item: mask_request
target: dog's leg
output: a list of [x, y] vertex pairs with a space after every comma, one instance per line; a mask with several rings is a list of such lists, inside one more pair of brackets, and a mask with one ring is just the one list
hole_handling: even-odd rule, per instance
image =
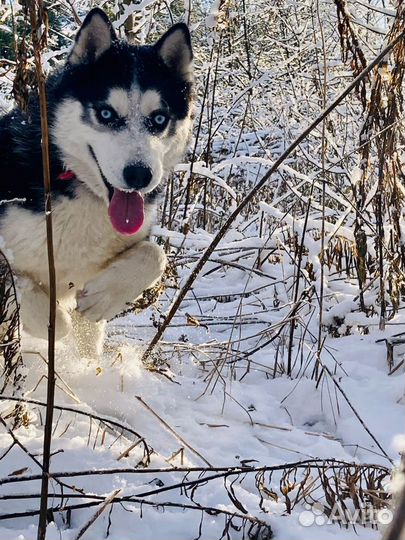
[[[20, 314], [24, 330], [32, 336], [47, 339], [48, 337], [49, 311], [49, 304], [50, 302], [48, 294], [29, 278], [22, 278], [21, 282], [21, 291]], [[57, 340], [61, 339], [69, 333], [71, 329], [71, 320], [67, 311], [57, 304], [56, 309], [55, 336]]]
[[109, 320], [123, 310], [128, 302], [133, 301], [160, 278], [166, 265], [166, 257], [163, 250], [157, 245], [143, 240], [116, 258], [92, 280], [87, 283], [77, 298], [77, 310], [92, 321]]
[[79, 354], [83, 358], [97, 359], [102, 353], [106, 321], [97, 322], [99, 323], [92, 322], [79, 313], [76, 309], [71, 314], [72, 318], [72, 324], [75, 341]]

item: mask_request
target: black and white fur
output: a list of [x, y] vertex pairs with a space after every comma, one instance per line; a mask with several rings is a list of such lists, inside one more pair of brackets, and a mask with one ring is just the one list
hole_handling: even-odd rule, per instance
[[[53, 228], [58, 298], [56, 330], [58, 340], [73, 331], [81, 354], [89, 358], [100, 353], [105, 322], [120, 312], [125, 306], [158, 280], [164, 270], [166, 259], [162, 248], [148, 240], [159, 186], [184, 153], [191, 128], [192, 54], [189, 32], [184, 24], [176, 24], [152, 46], [134, 46], [118, 39], [105, 13], [96, 8], [88, 14], [79, 32], [65, 67], [50, 77], [47, 84], [49, 121], [51, 142], [51, 165], [53, 208]], [[33, 100], [26, 115], [16, 109], [0, 119], [0, 201], [14, 201], [0, 204], [0, 234], [11, 257], [11, 264], [21, 286], [21, 313], [24, 329], [32, 335], [46, 338], [49, 304], [41, 149], [40, 120], [37, 101]], [[143, 193], [145, 204], [145, 220], [140, 230], [132, 236], [121, 235], [114, 230], [108, 216], [108, 206], [113, 188]], [[67, 181], [57, 178], [65, 170], [73, 171], [76, 178]], [[113, 121], [107, 125], [101, 115], [105, 109], [113, 112]], [[154, 122], [165, 117], [164, 126]]]

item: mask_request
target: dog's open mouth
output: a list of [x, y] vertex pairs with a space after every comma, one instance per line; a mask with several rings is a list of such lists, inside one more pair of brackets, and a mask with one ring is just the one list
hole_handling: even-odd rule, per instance
[[109, 183], [105, 177], [92, 147], [88, 145], [91, 154], [96, 163], [102, 178], [107, 188], [110, 202], [108, 209], [108, 214], [113, 228], [120, 234], [129, 236], [137, 233], [142, 227], [144, 220], [144, 200], [141, 194], [137, 191], [126, 191], [115, 188]]

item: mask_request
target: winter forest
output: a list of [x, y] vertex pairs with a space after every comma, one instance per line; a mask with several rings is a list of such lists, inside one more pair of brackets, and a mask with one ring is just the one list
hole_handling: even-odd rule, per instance
[[[399, 0], [0, 0], [0, 114], [5, 115], [15, 107], [25, 112], [33, 95], [47, 109], [45, 77], [64, 66], [85, 15], [95, 6], [105, 11], [118, 37], [140, 46], [154, 43], [176, 22], [188, 24], [193, 50], [192, 131], [185, 154], [164, 180], [149, 240], [166, 252], [167, 264], [162, 278], [108, 321], [102, 354], [84, 359], [68, 336], [53, 343], [52, 319], [46, 340], [27, 333], [19, 308], [24, 281], [12, 271], [15, 255], [2, 234], [2, 216], [15, 201], [0, 200], [0, 540], [270, 540], [398, 540], [405, 537], [405, 499], [401, 471], [401, 453], [404, 449], [405, 293], [405, 137], [403, 93], [405, 68], [405, 2]], [[41, 229], [43, 233], [52, 215], [45, 195]], [[49, 127], [43, 123], [37, 139], [44, 142]], [[46, 251], [36, 255], [48, 264]], [[8, 159], [0, 146], [0, 162]]]

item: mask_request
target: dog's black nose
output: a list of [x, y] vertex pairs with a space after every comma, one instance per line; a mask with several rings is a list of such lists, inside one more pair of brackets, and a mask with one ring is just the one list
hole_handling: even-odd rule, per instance
[[151, 170], [147, 167], [139, 163], [128, 165], [124, 168], [123, 174], [124, 179], [128, 187], [132, 188], [137, 190], [145, 187], [149, 184], [152, 178], [152, 174]]

